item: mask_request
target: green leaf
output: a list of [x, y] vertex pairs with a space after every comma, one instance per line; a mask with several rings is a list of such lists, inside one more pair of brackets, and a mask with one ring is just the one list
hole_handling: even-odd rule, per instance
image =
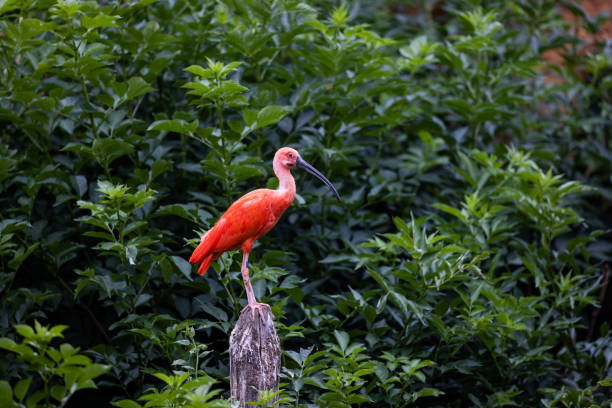
[[221, 85], [221, 90], [223, 95], [227, 97], [228, 96], [248, 91], [248, 88], [245, 87], [235, 82], [231, 81], [224, 81]]
[[[79, 383], [86, 382], [89, 380], [92, 380], [104, 374], [110, 370], [111, 366], [107, 365], [99, 364], [91, 364], [82, 368], [80, 372], [79, 379]], [[92, 387], [95, 388], [95, 386]]]
[[66, 389], [63, 385], [56, 384], [51, 387], [49, 393], [55, 400], [62, 403], [66, 395]]
[[4, 380], [0, 380], [0, 406], [8, 408], [17, 407], [19, 406], [15, 403], [13, 399], [13, 392], [11, 387], [9, 383]]
[[197, 299], [197, 300], [201, 307], [203, 311], [204, 311], [212, 316], [214, 316], [217, 320], [221, 322], [225, 322], [228, 320], [228, 316], [226, 312], [223, 310], [217, 307], [206, 302], [204, 302], [199, 299]]
[[173, 377], [172, 377], [160, 372], [157, 372], [150, 374], [157, 378], [161, 380], [167, 384], [170, 385], [173, 383]]
[[370, 398], [364, 395], [362, 395], [352, 394], [348, 396], [348, 400], [349, 404], [357, 404], [371, 402]]
[[87, 192], [88, 186], [87, 179], [85, 176], [81, 175], [77, 175], [75, 176], [71, 176], [71, 180], [73, 187], [76, 191], [80, 199], [81, 198], [82, 198], [85, 193]]
[[84, 28], [89, 30], [102, 27], [118, 27], [115, 20], [122, 17], [116, 16], [112, 16], [100, 13], [94, 17], [90, 17], [86, 15], [82, 18], [81, 22]]
[[11, 339], [10, 338], [2, 337], [4, 338], [0, 338], [0, 348], [2, 348], [10, 351], [14, 351], [17, 347], [17, 343]]
[[343, 353], [345, 352], [348, 346], [350, 339], [350, 338], [349, 334], [343, 331], [334, 330], [334, 335], [339, 346]]
[[238, 66], [242, 65], [242, 62], [238, 61], [233, 61], [223, 67], [221, 71], [221, 75], [225, 76], [229, 74], [231, 72], [235, 70]]
[[111, 402], [111, 406], [112, 405], [119, 408], [142, 408], [142, 406], [136, 402], [131, 400], [121, 400], [119, 401]]
[[104, 138], [106, 139], [96, 139], [92, 145], [92, 149], [100, 163], [110, 164], [115, 160], [125, 155], [132, 153], [133, 149], [132, 145], [122, 140], [118, 139]]
[[284, 116], [289, 112], [288, 108], [281, 106], [274, 105], [270, 105], [265, 107], [258, 112], [256, 122], [258, 128], [277, 123]]
[[438, 389], [426, 387], [422, 389], [415, 393], [413, 393], [414, 398], [429, 397], [435, 397], [446, 394], [444, 392]]
[[53, 24], [49, 23], [45, 23], [44, 21], [34, 18], [25, 18], [20, 21], [19, 26], [21, 37], [22, 40], [29, 39], [51, 30], [53, 28]]
[[9, 157], [4, 156], [0, 156], [0, 182], [4, 181], [7, 177], [8, 178], [11, 172], [14, 168], [17, 161]]
[[599, 381], [598, 382], [599, 385], [606, 387], [612, 387], [612, 378], [606, 378]]
[[14, 390], [15, 397], [20, 401], [23, 401], [28, 390], [31, 382], [32, 381], [32, 377], [28, 377], [21, 380], [15, 385]]
[[19, 325], [15, 325], [15, 328], [20, 335], [25, 338], [31, 340], [35, 338], [35, 334], [33, 328], [27, 325], [21, 324], [17, 324]]
[[140, 77], [133, 77], [128, 80], [127, 96], [127, 100], [131, 100], [150, 92], [155, 91], [155, 89], [150, 86], [145, 80]]
[[247, 126], [251, 126], [257, 119], [258, 113], [259, 112], [254, 110], [246, 108], [248, 109], [243, 109], [242, 113], [243, 115], [243, 119], [245, 123]]
[[0, 15], [7, 13], [13, 10], [15, 10], [21, 7], [21, 3], [20, 0], [0, 0]]
[[201, 77], [205, 79], [209, 78], [213, 76], [213, 71], [210, 69], [206, 69], [198, 65], [191, 65], [184, 70], [193, 74]]
[[13, 258], [8, 263], [8, 265], [11, 269], [18, 270], [22, 263], [27, 259], [29, 255], [39, 247], [40, 242], [37, 242], [32, 245], [28, 247], [25, 251], [22, 252], [22, 249], [16, 251]]
[[460, 210], [445, 204], [441, 203], [436, 203], [432, 204], [433, 207], [443, 211], [452, 215], [458, 218], [465, 223], [466, 219], [466, 218]]
[[63, 332], [69, 327], [65, 325], [54, 325], [48, 332], [50, 337], [53, 338], [59, 337], [63, 337]]
[[192, 280], [191, 274], [192, 274], [192, 265], [183, 258], [178, 256], [172, 256], [171, 258], [179, 270], [188, 280]]
[[186, 134], [190, 134], [196, 131], [198, 127], [198, 121], [197, 119], [190, 123], [186, 121], [182, 120], [161, 120], [153, 122], [147, 129], [147, 131], [157, 130], [162, 131], [169, 131], [177, 133]]
[[151, 167], [151, 180], [155, 180], [158, 177], [166, 172], [171, 169], [173, 165], [172, 162], [163, 159], [159, 159], [154, 162]]
[[263, 170], [260, 167], [251, 165], [237, 165], [232, 167], [232, 171], [234, 180], [238, 183], [249, 179], [254, 177], [263, 176], [264, 174]]
[[26, 403], [26, 407], [29, 408], [36, 408], [39, 406], [38, 403], [47, 397], [47, 393], [40, 391], [42, 392], [39, 392], [35, 393], [27, 398]]

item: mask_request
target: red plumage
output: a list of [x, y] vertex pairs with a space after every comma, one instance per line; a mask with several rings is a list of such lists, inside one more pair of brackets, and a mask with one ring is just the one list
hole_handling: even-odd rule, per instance
[[286, 208], [292, 203], [294, 196], [290, 191], [282, 191], [266, 189], [258, 189], [246, 194], [232, 204], [219, 220], [203, 237], [200, 243], [191, 256], [189, 262], [197, 264], [202, 263], [198, 273], [204, 275], [211, 263], [219, 257], [223, 252], [240, 248], [246, 241], [254, 241], [266, 233], [275, 225]]

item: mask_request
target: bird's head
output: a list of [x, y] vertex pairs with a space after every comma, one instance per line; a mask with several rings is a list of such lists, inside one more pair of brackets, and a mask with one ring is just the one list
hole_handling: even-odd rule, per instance
[[298, 152], [294, 149], [289, 147], [283, 147], [276, 152], [274, 160], [280, 162], [284, 167], [291, 168], [296, 166], [298, 158], [300, 157]]
[[303, 169], [323, 181], [332, 191], [338, 200], [341, 201], [339, 194], [331, 182], [316, 169], [304, 160], [301, 157], [297, 151], [289, 147], [283, 147], [276, 152], [274, 161], [289, 169], [296, 167]]

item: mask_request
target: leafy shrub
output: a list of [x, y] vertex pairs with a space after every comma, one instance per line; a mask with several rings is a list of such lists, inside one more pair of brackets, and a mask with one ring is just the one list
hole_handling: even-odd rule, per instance
[[97, 388], [93, 380], [108, 371], [110, 366], [94, 363], [85, 355], [79, 354], [79, 350], [66, 343], [61, 344], [59, 349], [52, 347], [50, 343], [57, 337], [62, 337], [62, 333], [67, 327], [59, 325], [51, 328], [40, 325], [37, 320], [34, 327], [23, 325], [17, 325], [16, 330], [24, 338], [20, 344], [9, 338], [0, 338], [0, 347], [16, 354], [18, 360], [26, 364], [28, 370], [41, 376], [34, 381], [42, 383], [42, 389], [32, 393], [25, 399], [33, 380], [31, 376], [18, 381], [13, 390], [7, 381], [0, 381], [2, 405], [6, 407], [32, 407], [65, 406], [74, 393], [82, 389]]
[[[203, 280], [186, 260], [201, 235], [237, 197], [256, 186], [276, 187], [270, 164], [275, 149], [293, 145], [335, 183], [345, 200], [339, 205], [319, 183], [297, 173], [298, 197], [276, 228], [256, 243], [250, 269], [257, 298], [271, 304], [284, 351], [280, 406], [604, 406], [610, 402], [610, 45], [596, 44], [587, 57], [577, 53], [579, 43], [553, 1], [418, 2], [414, 13], [393, 2], [144, 0], [132, 1], [13, 0], [0, 3], [0, 226], [3, 349], [11, 351], [2, 362], [1, 400], [11, 405], [228, 406], [226, 340], [245, 302], [237, 253], [224, 253]], [[42, 366], [22, 353], [64, 334], [77, 358], [70, 379], [51, 355]], [[579, 5], [562, 2], [588, 32], [597, 31], [604, 17], [590, 18]], [[541, 54], [566, 49], [563, 67], [545, 64]], [[33, 345], [12, 340], [16, 333], [33, 337]]]

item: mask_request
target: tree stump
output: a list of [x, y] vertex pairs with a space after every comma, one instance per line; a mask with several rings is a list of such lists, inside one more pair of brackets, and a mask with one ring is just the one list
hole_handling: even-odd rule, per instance
[[244, 310], [230, 336], [230, 387], [232, 400], [240, 402], [239, 408], [253, 407], [246, 402], [256, 402], [259, 397], [259, 390], [277, 391], [279, 387], [279, 379], [281, 363], [281, 356], [280, 343], [274, 326], [272, 313], [268, 308], [262, 309], [266, 320], [264, 324], [257, 310], [253, 316], [250, 309]]

